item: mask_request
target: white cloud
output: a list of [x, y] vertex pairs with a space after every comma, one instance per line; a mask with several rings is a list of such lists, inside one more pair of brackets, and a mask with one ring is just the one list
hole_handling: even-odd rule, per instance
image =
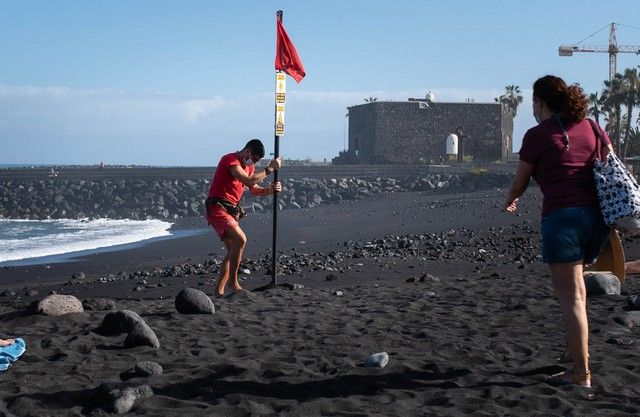
[[205, 119], [225, 109], [225, 107], [230, 108], [230, 105], [222, 97], [216, 97], [209, 99], [195, 99], [186, 101], [180, 104], [180, 106], [184, 112], [186, 120], [191, 123], [196, 123], [203, 119]]
[[[76, 90], [65, 87], [9, 86], [0, 85], [0, 142], [3, 146], [0, 158], [1, 163], [92, 163], [96, 162], [171, 165], [215, 165], [219, 156], [243, 144], [246, 139], [254, 137], [263, 138], [268, 149], [273, 135], [274, 97], [272, 91], [232, 97], [212, 96], [193, 96], [169, 93], [140, 93], [116, 90]], [[429, 89], [418, 89], [406, 91], [349, 91], [343, 92], [305, 91], [296, 87], [288, 92], [287, 101], [286, 132], [283, 138], [281, 152], [291, 158], [331, 159], [343, 148], [347, 136], [346, 107], [362, 103], [365, 97], [375, 96], [381, 101], [403, 101], [410, 97], [423, 97]], [[502, 90], [480, 89], [432, 88], [438, 101], [465, 101], [469, 97], [477, 102], [492, 102]], [[518, 119], [514, 138], [519, 147]], [[530, 93], [526, 92], [523, 109]], [[528, 114], [525, 108], [518, 114]]]

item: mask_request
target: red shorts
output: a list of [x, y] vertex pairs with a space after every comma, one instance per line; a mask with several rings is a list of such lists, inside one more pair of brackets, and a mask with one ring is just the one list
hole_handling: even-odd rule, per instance
[[230, 229], [239, 225], [236, 219], [227, 213], [225, 209], [216, 204], [210, 205], [209, 213], [205, 216], [208, 222], [214, 229], [222, 241], [222, 239], [226, 232]]

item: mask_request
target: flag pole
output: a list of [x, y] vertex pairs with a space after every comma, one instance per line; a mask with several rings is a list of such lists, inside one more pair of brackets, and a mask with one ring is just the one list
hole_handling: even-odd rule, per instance
[[[277, 284], [277, 217], [279, 205], [278, 204], [278, 192], [274, 191], [273, 196], [273, 221], [272, 244], [272, 263], [271, 267], [272, 277], [270, 285], [275, 287]], [[279, 149], [280, 135], [278, 135], [278, 122], [277, 118], [278, 114], [278, 109], [277, 98], [274, 107], [274, 159], [279, 157]], [[278, 10], [276, 14], [278, 19], [282, 22], [283, 14], [283, 10]], [[278, 170], [274, 170], [274, 182], [278, 182]], [[276, 71], [276, 84], [277, 86], [278, 78], [277, 74], [283, 71]]]

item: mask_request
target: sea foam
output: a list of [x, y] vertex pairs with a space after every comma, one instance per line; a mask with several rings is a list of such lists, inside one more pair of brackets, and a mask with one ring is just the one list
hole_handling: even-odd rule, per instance
[[158, 220], [146, 220], [142, 221], [101, 219], [93, 220], [73, 220], [69, 219], [51, 220], [16, 220], [0, 219], [0, 263], [46, 256], [66, 254], [76, 252], [133, 243], [159, 237], [171, 235], [170, 228], [173, 224]]

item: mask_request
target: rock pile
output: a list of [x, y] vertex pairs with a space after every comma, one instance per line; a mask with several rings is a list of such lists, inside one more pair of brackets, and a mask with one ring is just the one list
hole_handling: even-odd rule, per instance
[[[480, 266], [494, 264], [515, 264], [521, 266], [539, 261], [539, 240], [536, 226], [527, 220], [520, 224], [475, 230], [465, 228], [436, 233], [425, 234], [391, 235], [368, 241], [345, 241], [337, 250], [326, 252], [315, 252], [307, 253], [294, 249], [278, 254], [278, 274], [283, 275], [295, 275], [302, 276], [309, 271], [327, 271], [326, 281], [339, 280], [339, 274], [351, 268], [356, 259], [374, 259], [384, 265], [393, 259], [442, 260], [457, 259], [467, 261]], [[215, 259], [211, 259], [202, 263], [194, 264], [186, 263], [168, 266], [148, 271], [123, 272], [96, 281], [102, 283], [129, 280], [160, 278], [174, 278], [197, 275], [218, 276], [221, 261]], [[241, 268], [251, 271], [257, 275], [263, 274], [271, 275], [271, 251], [253, 258], [243, 259]], [[412, 282], [437, 281], [438, 277], [425, 276], [412, 280]], [[183, 308], [183, 294], [176, 298], [176, 308]], [[480, 277], [488, 279], [497, 279], [501, 277], [496, 272], [497, 276]], [[161, 284], [147, 284], [148, 289]]]
[[[81, 180], [54, 179], [9, 181], [0, 184], [0, 218], [28, 219], [65, 218], [75, 219], [79, 218], [144, 219], [169, 219], [203, 215], [204, 203], [209, 186], [209, 179], [179, 179], [147, 180], [136, 178], [126, 179]], [[308, 178], [283, 180], [283, 190], [278, 199], [280, 209], [310, 208], [320, 204], [364, 198], [372, 194], [385, 192], [428, 191], [434, 192], [455, 191], [467, 191], [508, 186], [512, 174], [490, 173], [468, 173], [461, 175], [451, 174], [386, 178], [375, 177], [357, 178]], [[274, 201], [271, 196], [255, 197], [247, 192], [242, 203], [246, 211], [261, 212], [270, 210]]]

